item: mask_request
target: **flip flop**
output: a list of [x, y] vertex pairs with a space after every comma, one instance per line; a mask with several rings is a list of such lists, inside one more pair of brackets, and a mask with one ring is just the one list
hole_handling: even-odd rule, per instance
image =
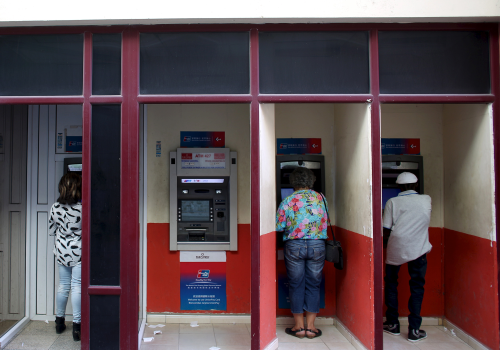
[[306, 336], [310, 339], [312, 339], [318, 337], [322, 335], [322, 331], [319, 329], [316, 330], [318, 331], [314, 331], [310, 329], [306, 329], [306, 333], [307, 331], [308, 332], [316, 334], [313, 336], [307, 335], [307, 333], [306, 334]]
[[299, 332], [301, 332], [305, 330], [306, 329], [302, 328], [299, 330], [292, 330], [292, 328], [286, 328], [285, 330], [286, 334], [288, 334], [296, 337], [300, 339], [304, 338], [305, 336], [305, 334], [301, 336], [296, 334]]

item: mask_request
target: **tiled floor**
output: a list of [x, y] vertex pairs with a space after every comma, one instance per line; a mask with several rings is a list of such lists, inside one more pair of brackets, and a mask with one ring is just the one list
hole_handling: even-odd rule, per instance
[[47, 323], [43, 321], [32, 321], [24, 328], [22, 332], [15, 337], [3, 350], [80, 350], [80, 342], [75, 342], [72, 337], [72, 322], [66, 322], [67, 328], [61, 335], [56, 334], [54, 321]]
[[456, 336], [453, 336], [450, 331], [441, 326], [422, 326], [421, 328], [427, 332], [427, 338], [416, 343], [411, 343], [407, 341], [408, 332], [406, 327], [401, 326], [401, 336], [395, 336], [385, 333], [384, 334], [384, 350], [464, 350], [471, 350], [472, 348]]
[[[217, 347], [221, 350], [245, 350], [250, 349], [250, 324], [201, 324], [197, 327], [192, 327], [188, 324], [165, 324], [164, 327], [151, 328], [146, 325], [144, 337], [155, 337], [152, 342], [142, 343], [140, 350], [207, 350], [213, 347]], [[10, 350], [75, 350], [80, 349], [80, 342], [74, 342], [71, 335], [72, 322], [67, 322], [68, 329], [60, 335], [56, 335], [54, 322], [33, 321], [3, 349]], [[472, 350], [469, 346], [441, 326], [422, 326], [428, 333], [428, 338], [415, 344], [408, 342], [406, 330], [402, 329], [401, 336], [394, 336], [384, 333], [384, 350]], [[320, 326], [323, 336], [313, 339], [299, 339], [286, 334], [284, 329], [291, 326], [277, 325], [277, 333], [279, 344], [279, 350], [356, 350], [334, 326]], [[154, 336], [154, 330], [161, 330], [162, 334]], [[156, 325], [152, 323], [148, 325]]]

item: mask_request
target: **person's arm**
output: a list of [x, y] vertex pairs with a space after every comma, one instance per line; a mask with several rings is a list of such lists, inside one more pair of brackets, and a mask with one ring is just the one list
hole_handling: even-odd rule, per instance
[[56, 225], [54, 215], [54, 205], [53, 205], [50, 210], [49, 223], [49, 236], [55, 236], [56, 234]]
[[387, 244], [389, 238], [392, 231], [393, 221], [393, 217], [392, 213], [393, 211], [393, 207], [392, 200], [389, 199], [386, 204], [384, 211], [383, 218], [383, 238], [384, 248]]
[[286, 225], [286, 214], [284, 210], [283, 209], [283, 202], [282, 202], [279, 207], [276, 214], [276, 231], [280, 232], [285, 231]]

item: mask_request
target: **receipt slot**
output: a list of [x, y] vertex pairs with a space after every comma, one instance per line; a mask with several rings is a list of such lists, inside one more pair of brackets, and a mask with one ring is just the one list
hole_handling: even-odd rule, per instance
[[237, 153], [225, 148], [180, 148], [175, 152], [170, 152], [170, 250], [205, 250], [237, 250]]

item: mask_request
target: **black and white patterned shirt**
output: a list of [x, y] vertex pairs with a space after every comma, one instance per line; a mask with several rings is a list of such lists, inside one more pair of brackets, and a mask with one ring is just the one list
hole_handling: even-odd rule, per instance
[[53, 251], [59, 264], [70, 267], [79, 264], [81, 261], [81, 237], [82, 231], [81, 227], [82, 223], [81, 217], [82, 213], [82, 205], [79, 203], [70, 205], [57, 202], [52, 205], [50, 212], [49, 227], [49, 235], [56, 236], [55, 246]]

